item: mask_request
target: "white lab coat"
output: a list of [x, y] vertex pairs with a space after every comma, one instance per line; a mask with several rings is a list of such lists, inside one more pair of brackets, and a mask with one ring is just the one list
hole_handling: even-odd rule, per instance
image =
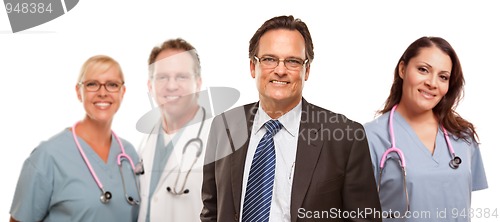
[[[150, 222], [165, 221], [200, 221], [200, 214], [202, 209], [201, 190], [205, 149], [212, 118], [207, 114], [201, 130], [200, 138], [203, 142], [202, 153], [198, 158], [189, 175], [184, 189], [189, 189], [189, 194], [175, 195], [167, 191], [167, 187], [175, 188], [180, 192], [188, 171], [196, 157], [197, 148], [193, 146], [188, 147], [183, 155], [183, 148], [188, 141], [196, 137], [201, 126], [202, 112], [201, 107], [193, 120], [194, 123], [185, 127], [177, 142], [166, 164], [156, 188], [151, 198], [151, 206], [149, 206], [149, 200], [151, 173], [158, 136], [158, 132], [163, 133], [160, 120], [153, 128], [150, 134], [145, 136], [139, 148], [139, 155], [143, 162], [145, 173], [140, 177], [141, 201], [138, 221], [146, 221], [148, 207], [150, 207]], [[182, 160], [180, 175], [178, 171]], [[174, 185], [178, 175], [178, 182], [176, 186]]]

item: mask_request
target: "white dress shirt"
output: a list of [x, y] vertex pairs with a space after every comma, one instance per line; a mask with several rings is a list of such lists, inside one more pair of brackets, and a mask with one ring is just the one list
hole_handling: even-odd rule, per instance
[[[269, 221], [286, 222], [290, 221], [290, 214], [291, 194], [295, 162], [298, 140], [298, 136], [302, 107], [302, 100], [298, 105], [284, 115], [277, 119], [284, 127], [273, 137], [275, 146], [276, 162], [275, 175]], [[243, 212], [243, 206], [250, 169], [255, 152], [259, 142], [266, 132], [264, 124], [271, 119], [260, 105], [254, 119], [245, 164], [243, 177], [241, 202], [240, 205], [240, 222]]]

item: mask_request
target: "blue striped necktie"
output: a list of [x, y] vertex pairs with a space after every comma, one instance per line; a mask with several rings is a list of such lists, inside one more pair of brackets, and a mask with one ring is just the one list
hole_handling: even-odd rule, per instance
[[275, 166], [276, 162], [274, 142], [273, 137], [282, 127], [281, 123], [277, 120], [270, 120], [264, 124], [267, 131], [259, 143], [255, 152], [252, 162], [248, 178], [243, 208], [242, 219], [243, 222], [265, 222], [269, 221], [271, 203], [275, 173]]

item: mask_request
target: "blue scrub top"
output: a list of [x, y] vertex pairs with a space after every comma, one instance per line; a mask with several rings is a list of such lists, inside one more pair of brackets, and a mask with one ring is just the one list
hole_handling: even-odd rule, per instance
[[[13, 218], [20, 221], [133, 221], [137, 221], [138, 206], [132, 206], [125, 199], [125, 194], [117, 160], [117, 156], [121, 153], [121, 149], [113, 136], [107, 164], [82, 139], [78, 138], [83, 150], [106, 191], [112, 192], [112, 199], [105, 205], [100, 200], [101, 192], [86, 165], [73, 139], [72, 133], [68, 128], [58, 134], [36, 147], [24, 163], [16, 189], [10, 212]], [[136, 199], [138, 198], [135, 179], [131, 166], [125, 159], [122, 163], [124, 180], [128, 194]], [[122, 139], [126, 154], [130, 155], [135, 164], [138, 160], [138, 156], [133, 146], [128, 142]]]
[[[393, 126], [394, 130], [396, 147], [402, 150], [407, 166], [406, 180], [410, 206], [410, 211], [406, 214], [410, 217], [404, 221], [471, 221], [467, 216], [471, 205], [471, 192], [487, 188], [487, 182], [480, 151], [475, 141], [465, 141], [450, 135], [450, 140], [455, 152], [463, 161], [457, 169], [452, 169], [449, 165], [451, 157], [444, 134], [439, 126], [434, 153], [434, 155], [427, 149], [407, 122], [398, 112], [394, 112]], [[380, 163], [382, 155], [391, 145], [389, 130], [389, 111], [371, 122], [364, 125], [369, 145], [376, 179], [380, 186], [379, 194], [381, 203], [383, 216], [387, 216], [391, 212], [396, 216], [405, 214], [406, 200], [403, 185], [403, 178], [398, 155], [393, 152], [389, 155], [383, 170], [381, 182], [379, 181]], [[383, 221], [402, 221], [402, 219], [386, 219]]]

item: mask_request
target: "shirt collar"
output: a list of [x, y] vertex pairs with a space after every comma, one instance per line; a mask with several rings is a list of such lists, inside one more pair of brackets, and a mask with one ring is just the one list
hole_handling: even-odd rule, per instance
[[[298, 129], [299, 129], [302, 110], [302, 101], [300, 101], [294, 108], [277, 119], [283, 126], [283, 127], [291, 136], [295, 137], [298, 133]], [[254, 119], [255, 123], [253, 125], [253, 131], [255, 135], [264, 125], [268, 121], [272, 119], [263, 109], [259, 102], [259, 107]]]

